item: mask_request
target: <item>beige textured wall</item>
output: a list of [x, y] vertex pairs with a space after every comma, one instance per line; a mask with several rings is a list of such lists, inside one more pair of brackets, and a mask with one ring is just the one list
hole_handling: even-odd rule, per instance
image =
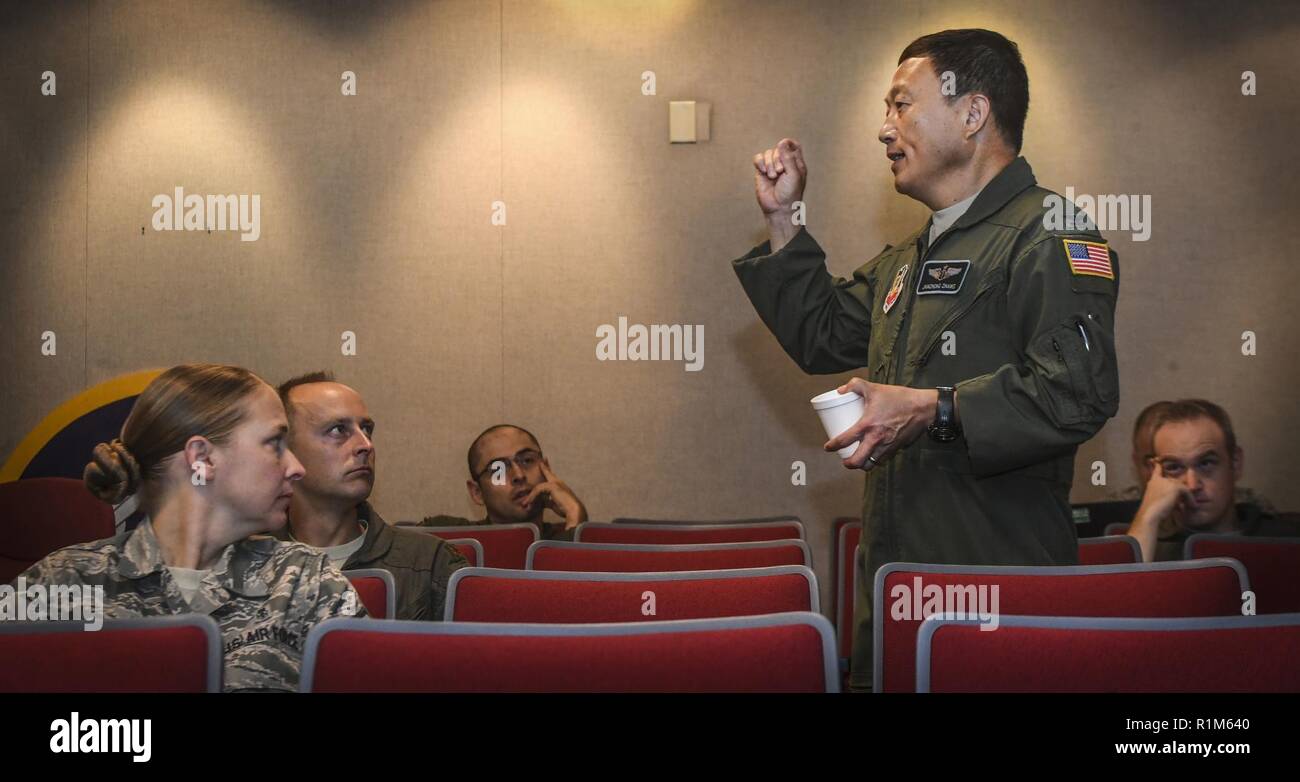
[[[1154, 236], [1144, 244], [1110, 231], [1124, 271], [1118, 318], [1123, 403], [1118, 417], [1079, 452], [1075, 499], [1099, 499], [1107, 490], [1087, 484], [1089, 462], [1105, 460], [1113, 488], [1130, 483], [1126, 438], [1137, 410], [1153, 399], [1197, 394], [1222, 401], [1236, 419], [1250, 483], [1285, 508], [1300, 508], [1291, 412], [1299, 346], [1291, 270], [1300, 253], [1296, 230], [1298, 85], [1291, 57], [1300, 29], [1293, 3], [1257, 3], [1225, 10], [1218, 3], [830, 2], [471, 0], [340, 5], [235, 1], [218, 3], [66, 2], [5, 9], [0, 34], [0, 280], [0, 454], [6, 454], [54, 405], [90, 385], [131, 370], [197, 360], [243, 363], [271, 380], [326, 366], [362, 391], [379, 423], [378, 506], [391, 518], [470, 510], [463, 488], [463, 448], [480, 428], [507, 419], [537, 431], [556, 470], [582, 494], [596, 519], [617, 515], [714, 517], [792, 512], [806, 520], [826, 594], [829, 518], [857, 511], [861, 480], [819, 450], [824, 437], [806, 399], [843, 379], [803, 377], [757, 320], [727, 264], [763, 238], [748, 159], [786, 134], [807, 144], [810, 226], [841, 276], [925, 220], [924, 208], [894, 193], [876, 136], [882, 94], [900, 49], [915, 36], [947, 27], [989, 26], [1020, 42], [1030, 74], [1032, 99], [1025, 153], [1045, 187], [1153, 196]], [[180, 184], [189, 192], [262, 194], [262, 238], [250, 243], [230, 234], [153, 232], [151, 198]], [[686, 373], [679, 362], [597, 362], [595, 329], [622, 316], [631, 322], [704, 324], [704, 371]], [[674, 98], [713, 102], [713, 140], [697, 146], [667, 144], [667, 102]], [[39, 73], [57, 71], [58, 96], [39, 95]], [[341, 331], [357, 332], [359, 355], [340, 357]], [[340, 96], [341, 71], [357, 72], [359, 95]], [[57, 332], [59, 355], [41, 357], [39, 334]], [[1240, 73], [1255, 70], [1260, 94], [1241, 96]], [[1259, 355], [1241, 356], [1240, 333], [1257, 332]], [[791, 461], [808, 463], [808, 486], [790, 484]], [[507, 226], [489, 224], [492, 200], [507, 202]], [[658, 95], [641, 95], [641, 71], [656, 71]]]

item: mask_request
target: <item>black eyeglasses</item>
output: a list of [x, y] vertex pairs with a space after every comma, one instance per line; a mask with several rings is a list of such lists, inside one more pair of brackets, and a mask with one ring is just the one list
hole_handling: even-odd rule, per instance
[[1162, 459], [1153, 457], [1150, 462], [1153, 468], [1158, 464], [1165, 477], [1175, 479], [1181, 479], [1189, 469], [1193, 469], [1202, 480], [1210, 480], [1215, 477], [1222, 463], [1216, 455], [1211, 454], [1202, 458], [1193, 465], [1188, 465], [1176, 459]]
[[496, 459], [492, 461], [482, 470], [473, 476], [475, 481], [480, 480], [487, 473], [499, 470], [503, 476], [508, 470], [511, 461], [524, 472], [528, 472], [538, 465], [542, 459], [542, 452], [530, 449], [518, 452], [512, 459]]

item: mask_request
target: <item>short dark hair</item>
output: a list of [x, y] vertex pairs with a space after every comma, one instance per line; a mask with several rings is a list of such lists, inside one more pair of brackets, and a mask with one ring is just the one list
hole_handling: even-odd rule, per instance
[[1173, 403], [1166, 400], [1161, 400], [1149, 405], [1140, 412], [1135, 420], [1132, 439], [1134, 450], [1138, 450], [1143, 445], [1137, 441], [1144, 429], [1149, 429], [1154, 436], [1156, 417], [1161, 414]]
[[951, 70], [955, 77], [955, 94], [946, 97], [948, 103], [971, 92], [982, 93], [990, 99], [992, 116], [1002, 136], [1019, 156], [1022, 145], [1024, 129], [1029, 103], [1028, 76], [1017, 45], [998, 33], [983, 29], [954, 29], [922, 36], [908, 45], [899, 57], [899, 64], [910, 58], [929, 58], [936, 76]]
[[1222, 407], [1212, 402], [1202, 399], [1184, 399], [1170, 403], [1156, 414], [1153, 424], [1153, 434], [1166, 424], [1189, 421], [1201, 418], [1208, 418], [1218, 425], [1224, 434], [1228, 457], [1232, 459], [1238, 446], [1230, 418]]
[[471, 479], [475, 479], [475, 463], [480, 455], [480, 449], [481, 441], [488, 435], [500, 429], [514, 429], [524, 433], [530, 438], [540, 451], [541, 447], [538, 438], [529, 431], [520, 426], [502, 423], [494, 425], [486, 429], [476, 437], [469, 448], [467, 455], [468, 468]]
[[290, 399], [290, 393], [294, 387], [313, 383], [328, 382], [336, 382], [334, 374], [326, 370], [319, 370], [297, 376], [283, 382], [276, 389], [291, 425], [292, 425], [292, 413]]

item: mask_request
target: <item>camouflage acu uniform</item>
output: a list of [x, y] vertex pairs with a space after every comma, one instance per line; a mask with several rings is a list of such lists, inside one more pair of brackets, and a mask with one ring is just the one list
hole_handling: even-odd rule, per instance
[[312, 627], [330, 617], [367, 615], [348, 579], [328, 563], [328, 558], [302, 545], [262, 537], [246, 539], [225, 548], [211, 572], [204, 577], [191, 603], [187, 603], [166, 565], [150, 520], [132, 530], [107, 539], [70, 546], [56, 551], [24, 572], [27, 583], [88, 585], [104, 587], [104, 616], [109, 619], [196, 613], [210, 615], [223, 633], [224, 691], [257, 690], [296, 691], [306, 636]]

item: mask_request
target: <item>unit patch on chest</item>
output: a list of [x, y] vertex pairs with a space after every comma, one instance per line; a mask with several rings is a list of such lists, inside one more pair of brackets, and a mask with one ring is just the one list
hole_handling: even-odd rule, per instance
[[883, 303], [883, 311], [886, 315], [894, 305], [902, 291], [908, 270], [911, 265], [905, 264], [897, 273]]

